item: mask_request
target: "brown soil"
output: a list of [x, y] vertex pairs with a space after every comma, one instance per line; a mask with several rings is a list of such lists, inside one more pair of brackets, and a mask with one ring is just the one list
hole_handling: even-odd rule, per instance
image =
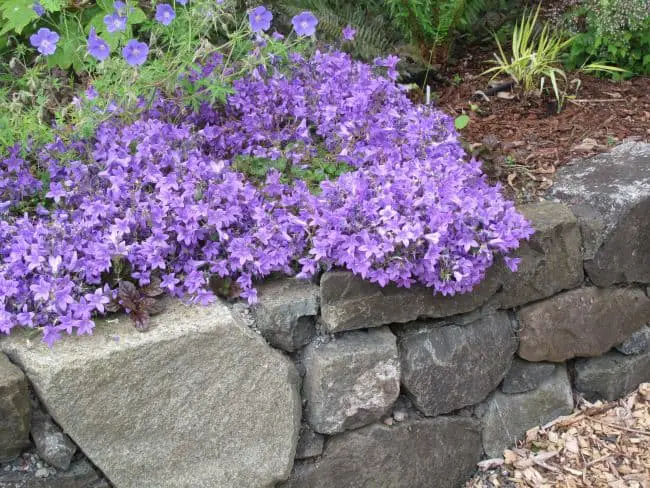
[[480, 74], [487, 66], [484, 62], [467, 59], [450, 78], [459, 82], [436, 89], [438, 106], [448, 113], [456, 115], [468, 114], [471, 122], [461, 132], [473, 154], [484, 161], [484, 169], [491, 179], [503, 182], [508, 194], [520, 201], [531, 201], [552, 185], [553, 175], [558, 167], [573, 159], [606, 151], [623, 140], [650, 141], [650, 77], [635, 78], [627, 81], [616, 82], [582, 74], [568, 74], [571, 90], [559, 114], [554, 97], [534, 95], [525, 96], [517, 87], [498, 96], [492, 95], [487, 100], [475, 92], [488, 90], [489, 77]]
[[600, 402], [593, 404], [583, 401], [572, 415], [557, 419], [544, 426], [531, 429], [526, 433], [526, 438], [519, 446], [504, 451], [504, 457], [483, 461], [479, 465], [479, 473], [465, 484], [465, 488], [551, 488], [555, 487], [576, 488], [650, 488], [650, 383], [643, 383], [635, 392], [620, 400], [604, 404]]

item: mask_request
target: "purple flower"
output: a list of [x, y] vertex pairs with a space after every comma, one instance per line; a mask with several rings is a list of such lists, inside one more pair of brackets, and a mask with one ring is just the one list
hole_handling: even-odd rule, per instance
[[273, 17], [272, 13], [263, 6], [259, 6], [249, 11], [249, 21], [252, 31], [256, 33], [257, 32], [265, 31], [270, 28]]
[[318, 20], [310, 11], [305, 11], [297, 15], [292, 18], [292, 24], [295, 31], [299, 36], [310, 36], [315, 33]]
[[118, 0], [117, 0], [113, 2], [113, 7], [115, 11], [118, 15], [125, 16], [126, 14], [126, 6], [125, 2]]
[[353, 28], [348, 24], [342, 31], [342, 39], [345, 41], [353, 41], [356, 35], [356, 30]]
[[519, 258], [505, 257], [504, 259], [507, 266], [512, 272], [516, 272], [521, 261], [521, 258]]
[[162, 24], [166, 26], [170, 24], [176, 15], [174, 10], [171, 5], [163, 3], [157, 5], [156, 10], [155, 19]]
[[56, 45], [60, 37], [57, 33], [45, 28], [40, 28], [36, 33], [30, 36], [30, 42], [33, 47], [37, 48], [38, 52], [46, 56], [53, 54], [56, 50]]
[[88, 100], [94, 100], [96, 97], [97, 99], [98, 94], [97, 90], [92, 86], [89, 86], [86, 91], [85, 93]]
[[176, 3], [184, 6], [187, 4], [188, 0], [176, 0]]
[[45, 10], [41, 4], [38, 1], [33, 4], [33, 11], [40, 17], [45, 14]]
[[96, 59], [102, 61], [106, 59], [110, 54], [110, 48], [107, 42], [98, 36], [97, 35], [94, 27], [91, 28], [87, 42], [87, 49], [88, 53]]
[[129, 65], [134, 66], [142, 65], [146, 61], [148, 54], [149, 49], [146, 43], [131, 39], [125, 46], [122, 51], [124, 59], [126, 60]]
[[127, 17], [121, 16], [116, 12], [105, 16], [103, 20], [108, 32], [110, 33], [126, 31]]

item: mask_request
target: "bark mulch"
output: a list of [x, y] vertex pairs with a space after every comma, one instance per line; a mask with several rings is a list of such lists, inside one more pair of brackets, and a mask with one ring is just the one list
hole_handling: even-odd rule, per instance
[[484, 170], [493, 181], [502, 181], [508, 195], [520, 201], [533, 201], [552, 185], [553, 176], [557, 168], [571, 160], [606, 151], [623, 140], [650, 141], [650, 77], [641, 77], [619, 82], [598, 78], [584, 74], [568, 74], [569, 90], [562, 109], [558, 114], [554, 96], [523, 95], [518, 88], [487, 96], [480, 95], [488, 90], [489, 76], [480, 75], [489, 65], [485, 62], [486, 55], [482, 54], [480, 59], [467, 58], [455, 68], [456, 75], [448, 77], [458, 83], [436, 88], [436, 103], [443, 110], [453, 115], [467, 114], [471, 121], [461, 132], [473, 154], [484, 162]]
[[479, 471], [472, 480], [468, 481], [464, 488], [549, 488], [553, 487], [574, 488], [650, 488], [650, 383], [643, 383], [635, 392], [620, 400], [607, 403], [597, 402], [593, 404], [583, 400], [572, 415], [561, 417], [543, 426], [530, 429], [518, 447], [504, 451], [504, 457], [482, 461], [479, 465]]

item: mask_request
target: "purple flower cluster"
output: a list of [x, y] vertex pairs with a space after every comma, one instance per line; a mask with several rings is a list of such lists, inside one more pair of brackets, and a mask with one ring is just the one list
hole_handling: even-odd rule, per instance
[[[224, 107], [203, 106], [197, 113], [182, 117], [184, 108], [162, 101], [135, 123], [123, 127], [114, 121], [101, 126], [93, 139], [65, 146], [59, 142], [45, 147], [36, 159], [50, 177], [42, 183], [16, 149], [0, 165], [0, 333], [8, 334], [13, 327], [43, 327], [44, 339], [49, 345], [66, 333], [91, 333], [93, 314], [100, 314], [117, 292], [105, 282], [107, 274], [133, 280], [144, 287], [156, 277], [167, 292], [195, 303], [208, 303], [215, 298], [208, 285], [213, 275], [232, 279], [242, 297], [255, 302], [254, 281], [275, 272], [308, 277], [331, 267], [344, 267], [382, 286], [390, 282], [407, 287], [419, 282], [444, 295], [468, 291], [482, 279], [498, 253], [506, 255], [533, 232], [528, 224], [484, 177], [477, 162], [466, 160], [451, 118], [439, 111], [414, 105], [391, 79], [377, 73], [393, 67], [393, 59], [368, 66], [338, 52], [316, 54], [309, 60], [294, 54], [288, 72], [259, 69], [235, 83], [235, 92]], [[277, 171], [268, 172], [264, 184], [254, 184], [232, 167], [238, 157], [284, 159], [303, 168], [324, 154], [356, 170], [321, 185], [321, 192], [312, 195], [304, 183], [285, 184]], [[40, 194], [46, 201], [25, 210]]]

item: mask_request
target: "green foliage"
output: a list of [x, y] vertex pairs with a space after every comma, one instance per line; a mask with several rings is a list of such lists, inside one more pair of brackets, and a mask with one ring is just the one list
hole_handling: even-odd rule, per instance
[[449, 47], [455, 34], [461, 25], [471, 22], [483, 12], [485, 7], [485, 0], [384, 0], [394, 22], [407, 38], [422, 48], [432, 52], [443, 47], [443, 53]]
[[356, 29], [355, 41], [346, 43], [343, 47], [356, 57], [366, 60], [371, 60], [394, 49], [401, 39], [399, 32], [393, 26], [389, 18], [385, 13], [385, 8], [383, 0], [367, 0], [356, 2], [352, 2], [345, 0], [278, 0], [274, 5], [283, 16], [287, 20], [305, 10], [311, 10], [319, 20], [319, 37], [329, 43], [337, 44], [340, 40], [342, 29], [349, 25]]
[[[558, 111], [561, 107], [564, 95], [560, 85], [566, 83], [566, 75], [561, 66], [562, 57], [565, 51], [574, 41], [574, 36], [566, 39], [559, 33], [553, 31], [550, 23], [544, 23], [540, 31], [538, 24], [540, 6], [533, 12], [525, 13], [518, 24], [514, 28], [511, 41], [511, 53], [507, 55], [500, 41], [495, 38], [499, 52], [495, 54], [494, 67], [487, 70], [483, 74], [493, 74], [493, 78], [505, 75], [510, 76], [527, 94], [538, 90], [543, 91], [548, 82], [551, 86], [552, 92], [558, 102]], [[592, 64], [584, 66], [585, 70], [596, 71], [623, 72], [619, 69], [601, 64]]]
[[[588, 0], [585, 4], [569, 13], [570, 17], [582, 19], [584, 27], [576, 36], [566, 61], [567, 68], [576, 68], [581, 66], [594, 58], [601, 63], [605, 63], [617, 66], [627, 71], [625, 75], [618, 73], [608, 73], [616, 77], [636, 75], [650, 75], [650, 3], [643, 0], [620, 0], [608, 2], [598, 2], [598, 9], [594, 4], [596, 0]], [[640, 10], [622, 18], [616, 8], [621, 8], [621, 3], [631, 3], [628, 9]]]
[[468, 125], [470, 121], [470, 117], [467, 114], [463, 114], [455, 118], [454, 123], [456, 130], [460, 130], [464, 129]]
[[317, 156], [313, 157], [298, 166], [283, 158], [274, 160], [249, 156], [238, 156], [233, 163], [233, 168], [245, 174], [251, 181], [263, 184], [268, 171], [274, 169], [280, 172], [282, 182], [289, 184], [299, 180], [304, 181], [312, 193], [318, 193], [320, 189], [320, 183], [326, 180], [335, 179], [339, 176], [354, 169], [347, 164], [337, 161], [323, 149]]

